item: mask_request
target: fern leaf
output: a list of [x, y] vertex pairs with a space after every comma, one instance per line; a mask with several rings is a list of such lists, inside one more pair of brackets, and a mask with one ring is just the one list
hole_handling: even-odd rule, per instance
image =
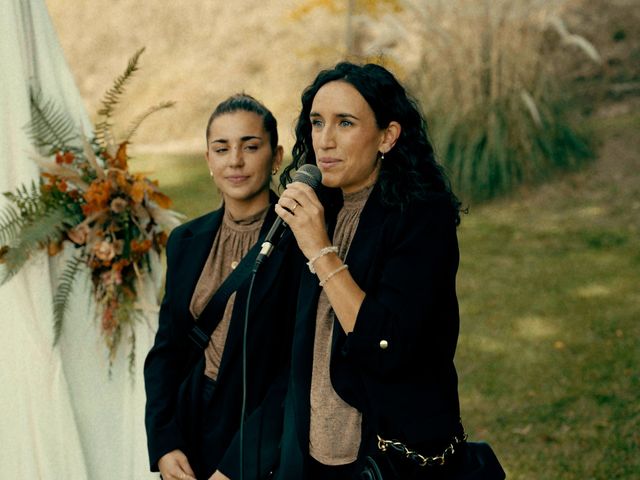
[[70, 221], [67, 214], [61, 207], [57, 209], [53, 209], [41, 216], [37, 220], [24, 225], [23, 226], [18, 237], [14, 239], [14, 244], [10, 248], [3, 258], [6, 268], [0, 281], [0, 286], [15, 275], [28, 259], [32, 252], [45, 245], [50, 241], [59, 238], [64, 228], [65, 223]]
[[39, 184], [32, 180], [30, 188], [25, 185], [19, 186], [15, 192], [6, 192], [3, 194], [13, 205], [9, 205], [5, 206], [4, 211], [0, 212], [0, 244], [7, 244], [19, 235], [20, 229], [26, 224], [34, 220], [38, 214], [42, 214], [45, 209], [40, 192]]
[[112, 377], [113, 367], [115, 360], [117, 351], [117, 347], [120, 343], [122, 335], [122, 325], [118, 325], [108, 338], [106, 340], [109, 351], [108, 360], [108, 377], [111, 378]]
[[110, 121], [116, 106], [120, 102], [120, 97], [124, 92], [124, 87], [133, 74], [138, 70], [138, 61], [145, 48], [143, 47], [136, 52], [129, 61], [124, 73], [116, 79], [113, 85], [105, 94], [101, 102], [103, 107], [97, 112], [103, 119], [96, 124], [96, 138], [104, 147], [106, 138], [108, 138], [112, 125]]
[[58, 285], [53, 300], [54, 326], [54, 345], [56, 345], [61, 335], [64, 318], [68, 308], [68, 303], [76, 276], [83, 259], [79, 256], [74, 256], [67, 262], [63, 271], [58, 280]]
[[129, 142], [136, 132], [144, 120], [153, 114], [161, 110], [170, 108], [174, 106], [176, 102], [170, 101], [166, 101], [151, 107], [135, 119], [132, 123], [126, 136], [124, 141]]
[[18, 210], [13, 205], [7, 205], [0, 213], [0, 246], [9, 244], [18, 234], [23, 221]]
[[27, 133], [35, 146], [43, 150], [43, 154], [50, 155], [58, 151], [69, 150], [69, 146], [73, 144], [78, 137], [76, 125], [66, 111], [63, 109], [52, 100], [45, 100], [40, 90], [30, 88], [31, 121], [26, 126]]
[[133, 379], [135, 374], [136, 350], [136, 340], [135, 326], [131, 324], [131, 334], [129, 338], [130, 342], [128, 358], [128, 370], [131, 378]]
[[26, 185], [23, 185], [16, 190], [15, 202], [21, 213], [27, 221], [31, 221], [44, 212], [46, 208], [42, 198], [39, 186], [35, 181], [32, 181], [30, 190]]

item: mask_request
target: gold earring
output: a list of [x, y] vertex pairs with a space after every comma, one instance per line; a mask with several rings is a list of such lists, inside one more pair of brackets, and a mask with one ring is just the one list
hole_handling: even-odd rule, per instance
[[212, 171], [208, 172], [210, 173], [210, 177], [213, 178], [213, 172]]
[[277, 167], [276, 169], [275, 167], [272, 171], [272, 175], [275, 175], [278, 171]]

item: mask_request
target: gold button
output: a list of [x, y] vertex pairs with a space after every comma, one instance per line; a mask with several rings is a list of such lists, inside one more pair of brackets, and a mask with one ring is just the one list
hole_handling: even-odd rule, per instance
[[238, 262], [237, 261], [233, 261], [231, 264], [231, 269], [233, 270], [238, 266]]
[[388, 344], [389, 345], [387, 340], [381, 340], [379, 343], [380, 348], [383, 349], [383, 350], [388, 348]]

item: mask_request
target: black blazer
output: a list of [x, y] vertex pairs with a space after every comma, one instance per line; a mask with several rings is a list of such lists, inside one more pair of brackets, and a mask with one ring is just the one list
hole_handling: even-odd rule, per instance
[[[345, 262], [354, 279], [366, 294], [353, 332], [346, 336], [339, 322], [335, 320], [330, 367], [331, 380], [336, 392], [346, 401], [363, 412], [363, 434], [359, 457], [376, 449], [376, 434], [421, 448], [421, 453], [431, 454], [444, 447], [460, 429], [457, 377], [453, 362], [459, 329], [459, 318], [455, 281], [459, 258], [455, 219], [450, 203], [443, 196], [433, 195], [424, 201], [414, 202], [403, 209], [383, 206], [379, 188], [375, 186], [364, 208]], [[320, 291], [317, 277], [307, 271], [302, 274], [297, 311], [289, 388], [286, 403], [281, 463], [278, 480], [306, 478], [305, 466], [308, 455], [309, 429], [309, 398], [317, 301]], [[336, 213], [340, 206], [325, 208], [330, 231], [334, 229]], [[383, 340], [387, 342], [387, 348], [380, 348]]]
[[[232, 477], [238, 477], [238, 434], [242, 397], [242, 335], [248, 280], [238, 289], [215, 389], [210, 403], [204, 413], [193, 409], [195, 415], [203, 415], [202, 422], [206, 431], [207, 445], [194, 445], [180, 423], [177, 413], [183, 400], [180, 385], [193, 368], [194, 346], [187, 336], [194, 323], [189, 307], [192, 295], [222, 219], [223, 208], [176, 227], [170, 235], [167, 247], [167, 269], [165, 293], [160, 311], [159, 325], [154, 344], [145, 361], [144, 373], [147, 398], [145, 419], [151, 471], [158, 471], [157, 462], [166, 453], [179, 448], [186, 453], [197, 474], [206, 478], [217, 468]], [[246, 411], [250, 418], [245, 422], [245, 479], [256, 478], [257, 470], [268, 470], [276, 460], [281, 428], [282, 406], [286, 387], [295, 304], [290, 295], [291, 285], [297, 285], [301, 263], [292, 235], [288, 232], [259, 271], [252, 295], [248, 330], [247, 357], [247, 379], [248, 391]], [[271, 207], [261, 231], [261, 239], [275, 219], [275, 213]], [[204, 362], [200, 353], [195, 376], [202, 379]], [[204, 458], [195, 459], [197, 450], [206, 451]], [[272, 204], [278, 199], [272, 194]]]

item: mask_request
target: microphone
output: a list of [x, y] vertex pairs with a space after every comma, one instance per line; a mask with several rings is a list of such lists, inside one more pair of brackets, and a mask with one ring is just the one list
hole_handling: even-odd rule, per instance
[[[257, 272], [261, 264], [268, 258], [282, 236], [288, 225], [278, 216], [272, 226], [266, 235], [260, 251], [256, 259], [253, 271]], [[291, 182], [300, 182], [310, 186], [314, 190], [320, 185], [322, 177], [321, 173], [318, 167], [312, 164], [303, 164], [296, 172]]]

